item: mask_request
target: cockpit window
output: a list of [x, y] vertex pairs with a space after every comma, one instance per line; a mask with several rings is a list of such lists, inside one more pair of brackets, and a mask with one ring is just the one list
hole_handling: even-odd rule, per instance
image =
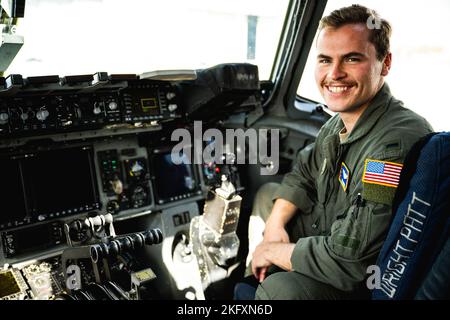
[[[395, 97], [403, 101], [406, 107], [413, 110], [427, 119], [436, 131], [450, 130], [450, 109], [448, 105], [447, 82], [450, 71], [450, 43], [447, 39], [450, 28], [450, 2], [446, 0], [437, 0], [428, 6], [423, 0], [413, 0], [406, 3], [401, 1], [397, 2], [388, 0], [335, 0], [329, 1], [323, 15], [327, 15], [333, 10], [356, 3], [360, 4], [377, 11], [392, 24], [393, 30], [391, 39], [392, 67], [389, 74], [385, 79]], [[316, 58], [315, 42], [313, 43], [308, 60], [297, 93], [302, 96], [321, 103], [323, 102], [314, 80], [314, 69]]]
[[24, 36], [24, 45], [5, 74], [22, 74], [22, 76], [92, 74], [99, 71], [111, 73], [129, 73], [140, 74], [147, 71], [173, 69], [200, 69], [223, 63], [247, 62], [258, 65], [261, 80], [269, 79], [289, 0], [126, 0], [26, 0], [25, 17], [18, 22], [16, 33]]

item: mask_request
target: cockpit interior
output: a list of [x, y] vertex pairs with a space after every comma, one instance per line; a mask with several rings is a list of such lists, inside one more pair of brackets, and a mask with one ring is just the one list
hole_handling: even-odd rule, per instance
[[[232, 54], [222, 60], [204, 38], [201, 49], [211, 60], [192, 66], [182, 56], [192, 49], [188, 40], [167, 37], [168, 50], [160, 42], [165, 29], [170, 29], [172, 24], [181, 35], [184, 24], [188, 29], [191, 22], [201, 36], [207, 36], [208, 25], [195, 24], [204, 11], [187, 6], [188, 18], [175, 8], [174, 19], [180, 19], [180, 24], [158, 17], [158, 10], [139, 12], [140, 1], [109, 4], [115, 23], [98, 14], [96, 8], [109, 2], [104, 0], [62, 1], [61, 6], [46, 0], [1, 0], [2, 41], [0, 46], [0, 300], [219, 300], [233, 299], [234, 286], [243, 277], [248, 253], [248, 225], [256, 190], [266, 182], [279, 182], [289, 172], [299, 152], [313, 142], [321, 127], [334, 114], [323, 104], [296, 94], [320, 18], [322, 17], [327, 1], [298, 0], [282, 1], [279, 12], [270, 13], [272, 6], [266, 0], [254, 14], [250, 9], [236, 9], [234, 12], [223, 3], [218, 8], [224, 12], [213, 17], [223, 19], [232, 17], [223, 33], [220, 50], [232, 45], [234, 27], [243, 24], [245, 42], [234, 45], [244, 58]], [[45, 50], [51, 52], [41, 60], [55, 60], [53, 67], [41, 68], [39, 45], [35, 49], [35, 58], [27, 45], [33, 43], [32, 25], [26, 25], [27, 19], [35, 19], [32, 13], [49, 6], [49, 20], [53, 15], [58, 23], [50, 27], [61, 31], [52, 36], [53, 46]], [[72, 2], [85, 6], [86, 22], [78, 11], [79, 35], [63, 34], [74, 20], [64, 23], [64, 16], [70, 15]], [[149, 67], [132, 61], [145, 58], [137, 48], [142, 45], [143, 51], [159, 51], [161, 59], [166, 54], [174, 62]], [[120, 23], [121, 9], [144, 21], [143, 25]], [[266, 31], [275, 37], [268, 53], [258, 48]], [[90, 22], [105, 29], [95, 30], [96, 38], [83, 38]], [[102, 51], [95, 70], [89, 60], [90, 51]], [[117, 36], [108, 34], [113, 25], [128, 31]], [[105, 48], [102, 38], [110, 38], [121, 45]], [[114, 59], [117, 67], [110, 70], [100, 62]], [[159, 23], [143, 31], [146, 17]], [[261, 56], [270, 56], [273, 66], [262, 65]], [[60, 58], [73, 49], [76, 54], [62, 62]], [[24, 37], [19, 26], [22, 23], [31, 30]], [[137, 42], [137, 47], [125, 51], [127, 43]], [[144, 7], [158, 6], [158, 1], [149, 1]], [[122, 59], [129, 62], [129, 67], [120, 67]], [[211, 14], [215, 9], [202, 1]], [[176, 47], [169, 47], [179, 40], [176, 54], [173, 53]], [[249, 1], [254, 7], [259, 7], [259, 1]], [[75, 48], [63, 48], [71, 41]], [[44, 29], [35, 30], [37, 39]], [[89, 45], [81, 49], [81, 43], [88, 42]], [[162, 10], [171, 11], [167, 3]]]

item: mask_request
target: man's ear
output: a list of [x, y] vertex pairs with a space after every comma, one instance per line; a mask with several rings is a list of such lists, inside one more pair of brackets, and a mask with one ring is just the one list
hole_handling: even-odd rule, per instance
[[383, 61], [383, 64], [381, 74], [383, 76], [387, 76], [391, 67], [392, 59], [392, 55], [390, 51], [386, 56]]

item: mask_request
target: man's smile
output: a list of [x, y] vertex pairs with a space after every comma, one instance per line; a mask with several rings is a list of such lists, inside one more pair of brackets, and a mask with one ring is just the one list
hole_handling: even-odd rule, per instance
[[333, 95], [337, 95], [348, 94], [350, 90], [350, 89], [354, 87], [354, 85], [351, 85], [347, 84], [345, 85], [324, 85], [324, 86], [328, 92], [329, 93]]

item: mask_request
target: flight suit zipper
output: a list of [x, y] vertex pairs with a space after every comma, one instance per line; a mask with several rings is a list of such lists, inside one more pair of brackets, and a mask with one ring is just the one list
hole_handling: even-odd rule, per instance
[[327, 206], [330, 201], [332, 196], [335, 192], [336, 181], [337, 177], [336, 176], [338, 172], [339, 168], [339, 164], [343, 155], [345, 146], [340, 144], [338, 146], [337, 155], [333, 169], [331, 171], [326, 184], [326, 193], [325, 200], [322, 206], [323, 210], [323, 217], [318, 217], [316, 222], [313, 224], [317, 225], [321, 219], [321, 231], [324, 235], [327, 231], [327, 226], [330, 222], [328, 220], [333, 218], [327, 216]]
[[330, 200], [334, 190], [333, 191], [333, 187], [335, 184], [335, 179], [339, 169], [339, 163], [341, 162], [341, 158], [344, 150], [344, 146], [340, 144], [339, 143], [336, 161], [333, 171], [327, 184], [327, 188], [326, 192], [327, 196], [325, 202], [325, 207], [329, 202]]

